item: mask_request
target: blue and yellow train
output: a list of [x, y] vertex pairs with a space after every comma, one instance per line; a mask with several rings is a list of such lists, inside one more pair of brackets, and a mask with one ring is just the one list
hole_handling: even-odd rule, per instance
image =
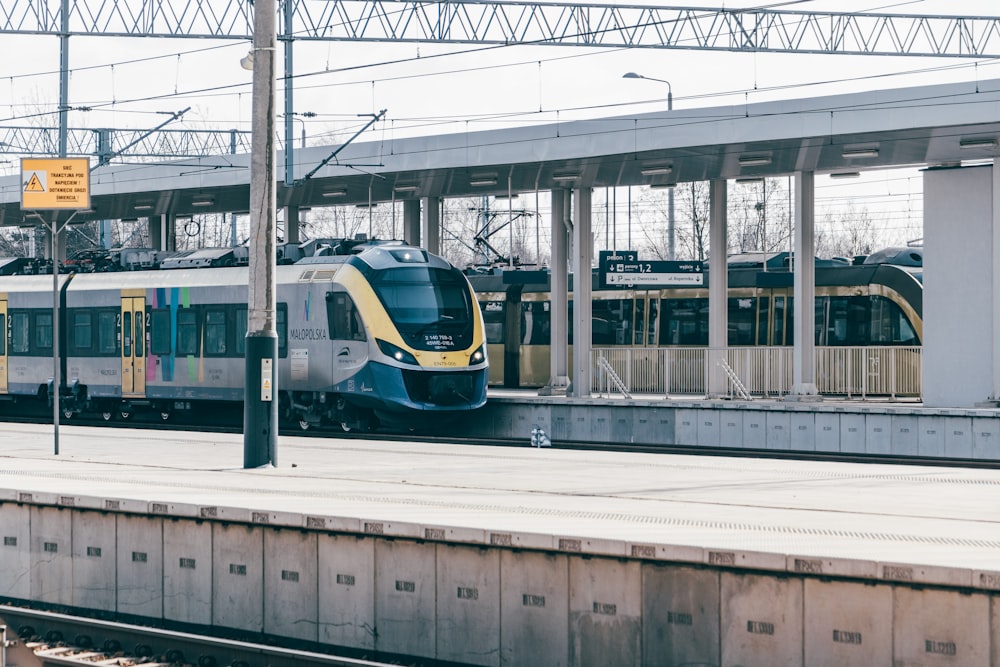
[[[370, 431], [380, 426], [412, 428], [480, 407], [485, 403], [488, 372], [484, 326], [477, 300], [464, 274], [441, 258], [397, 241], [333, 244], [298, 262], [276, 266], [278, 358], [276, 398], [281, 419], [304, 428], [325, 427]], [[13, 403], [51, 401], [54, 357], [61, 365], [60, 413], [66, 418], [90, 414], [106, 420], [128, 419], [140, 411], [166, 418], [244, 401], [245, 339], [247, 326], [248, 268], [239, 266], [84, 273], [59, 275], [59, 342], [53, 346], [53, 283], [51, 275], [0, 275], [0, 322], [7, 335], [0, 338], [0, 398]]]

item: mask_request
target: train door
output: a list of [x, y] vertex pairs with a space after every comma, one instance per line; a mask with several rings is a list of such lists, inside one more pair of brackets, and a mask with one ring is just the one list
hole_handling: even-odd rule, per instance
[[7, 337], [7, 299], [0, 299], [0, 393], [4, 394], [8, 393], [8, 374]]
[[145, 396], [145, 358], [146, 354], [145, 335], [145, 297], [122, 297], [120, 330], [121, 334], [122, 376], [122, 396], [133, 398]]

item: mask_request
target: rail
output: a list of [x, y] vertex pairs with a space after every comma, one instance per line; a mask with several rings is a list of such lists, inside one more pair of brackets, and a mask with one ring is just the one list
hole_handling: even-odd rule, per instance
[[[852, 398], [886, 397], [891, 398], [919, 398], [921, 394], [921, 348], [917, 346], [817, 346], [816, 351], [816, 383], [819, 394]], [[618, 389], [628, 394], [701, 395], [708, 393], [711, 349], [706, 347], [597, 347], [592, 350], [593, 392], [606, 390], [611, 373], [624, 385]], [[778, 397], [789, 394], [793, 383], [793, 347], [731, 347], [723, 349], [723, 358], [734, 374], [727, 376], [729, 393], [742, 394], [741, 388], [734, 385], [734, 376], [749, 396]]]

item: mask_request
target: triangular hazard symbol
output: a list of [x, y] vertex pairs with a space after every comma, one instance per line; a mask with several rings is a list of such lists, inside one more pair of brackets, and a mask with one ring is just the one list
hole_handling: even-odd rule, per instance
[[265, 389], [269, 389], [271, 388], [271, 384], [270, 380], [264, 378], [263, 383], [263, 388]]
[[26, 184], [24, 190], [26, 192], [45, 192], [45, 188], [35, 172], [33, 172], [30, 178]]

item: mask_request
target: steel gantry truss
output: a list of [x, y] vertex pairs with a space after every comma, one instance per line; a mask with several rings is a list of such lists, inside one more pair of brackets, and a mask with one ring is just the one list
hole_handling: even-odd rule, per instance
[[[291, 0], [292, 12], [278, 12], [293, 17], [278, 39], [553, 45], [904, 56], [1000, 57], [1000, 17], [794, 11], [762, 9], [713, 9], [692, 7], [468, 0], [429, 2], [422, 0]], [[0, 0], [0, 32], [60, 35], [91, 35], [181, 38], [250, 39], [252, 32], [251, 4], [245, 0], [56, 0]]]
[[[98, 129], [68, 128], [66, 154], [102, 157], [123, 153], [131, 157], [148, 158], [179, 158], [250, 152], [250, 132], [234, 130], [223, 131], [203, 130], [158, 130], [153, 132], [135, 129]], [[59, 129], [22, 126], [0, 126], [0, 153], [28, 155], [57, 155], [59, 148]]]

